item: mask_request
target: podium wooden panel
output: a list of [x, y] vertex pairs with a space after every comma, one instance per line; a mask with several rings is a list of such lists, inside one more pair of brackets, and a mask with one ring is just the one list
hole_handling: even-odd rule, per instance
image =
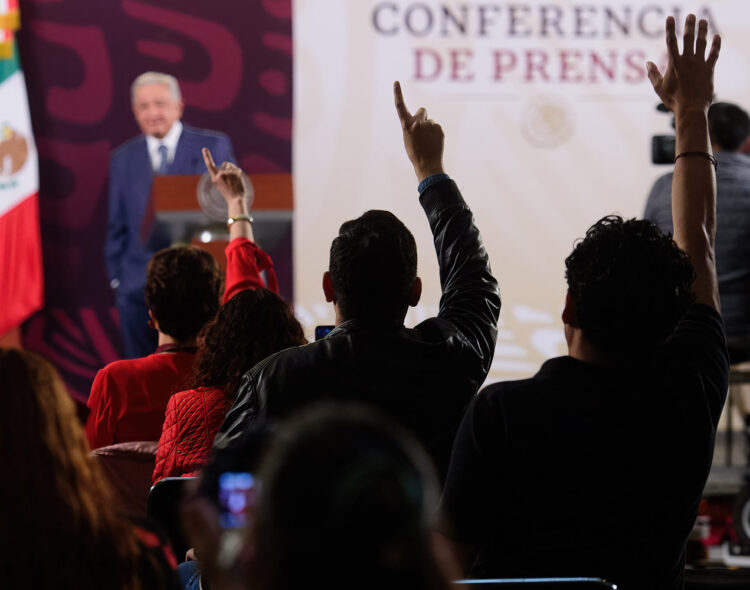
[[[154, 212], [195, 211], [200, 211], [196, 191], [200, 175], [158, 175], [153, 178], [151, 197]], [[255, 211], [272, 210], [284, 210], [291, 211], [293, 207], [293, 190], [291, 174], [255, 174], [250, 176], [254, 191], [254, 200], [251, 208]]]
[[255, 174], [250, 176], [255, 192], [255, 198], [252, 207], [253, 210], [293, 210], [293, 186], [291, 174]]
[[[197, 187], [202, 175], [160, 175], [153, 178], [150, 201], [144, 217], [144, 232], [151, 228], [157, 216], [167, 230], [173, 243], [182, 243], [186, 241], [209, 252], [217, 261], [222, 269], [226, 269], [226, 257], [223, 251], [228, 242], [222, 238], [221, 233], [210, 238], [207, 243], [197, 236], [205, 230], [210, 230], [212, 235], [221, 222], [211, 223], [202, 212], [197, 197]], [[255, 174], [250, 177], [254, 192], [254, 197], [251, 209], [256, 218], [255, 230], [257, 239], [265, 232], [277, 231], [278, 223], [290, 223], [293, 206], [292, 185], [292, 178], [290, 174]], [[279, 212], [287, 221], [279, 221]]]
[[156, 212], [177, 211], [200, 211], [196, 190], [201, 175], [154, 175], [152, 185], [151, 196], [153, 207]]

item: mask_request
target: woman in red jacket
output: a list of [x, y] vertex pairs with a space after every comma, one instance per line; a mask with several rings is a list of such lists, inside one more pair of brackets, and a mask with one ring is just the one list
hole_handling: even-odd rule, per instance
[[232, 401], [243, 374], [262, 359], [282, 349], [306, 343], [302, 328], [294, 316], [290, 305], [274, 292], [261, 288], [260, 270], [268, 270], [268, 287], [277, 293], [278, 289], [271, 259], [253, 244], [252, 220], [245, 201], [240, 169], [228, 162], [216, 167], [209, 150], [204, 148], [203, 157], [213, 182], [228, 204], [230, 243], [227, 249], [227, 283], [222, 306], [215, 318], [206, 325], [198, 339], [199, 345], [194, 365], [194, 388], [174, 395], [168, 401], [153, 474], [154, 483], [164, 477], [194, 475], [206, 460], [215, 436]]

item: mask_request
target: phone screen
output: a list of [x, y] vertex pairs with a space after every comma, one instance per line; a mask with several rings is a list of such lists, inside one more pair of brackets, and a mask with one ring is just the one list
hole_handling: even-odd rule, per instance
[[328, 335], [334, 328], [334, 325], [320, 325], [315, 327], [315, 339], [316, 341], [321, 339]]
[[225, 529], [236, 529], [244, 527], [248, 521], [247, 508], [254, 503], [256, 493], [254, 476], [247, 472], [224, 472], [219, 477], [218, 501], [219, 507], [219, 519], [221, 527]]

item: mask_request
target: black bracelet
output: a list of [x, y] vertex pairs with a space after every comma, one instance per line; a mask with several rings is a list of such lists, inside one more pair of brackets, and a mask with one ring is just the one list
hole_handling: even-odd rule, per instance
[[710, 153], [706, 152], [696, 151], [687, 151], [676, 155], [674, 158], [674, 163], [680, 158], [686, 156], [698, 156], [706, 158], [710, 160], [716, 170], [718, 163], [716, 157]]

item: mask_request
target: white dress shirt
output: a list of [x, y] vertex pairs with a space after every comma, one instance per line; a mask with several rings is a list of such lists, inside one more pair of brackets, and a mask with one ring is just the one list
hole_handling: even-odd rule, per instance
[[182, 132], [183, 126], [181, 122], [177, 121], [172, 126], [166, 135], [160, 139], [150, 135], [146, 135], [147, 147], [152, 165], [154, 171], [158, 170], [161, 164], [161, 156], [159, 152], [159, 147], [164, 144], [167, 148], [167, 161], [171, 164], [174, 159], [178, 142]]

